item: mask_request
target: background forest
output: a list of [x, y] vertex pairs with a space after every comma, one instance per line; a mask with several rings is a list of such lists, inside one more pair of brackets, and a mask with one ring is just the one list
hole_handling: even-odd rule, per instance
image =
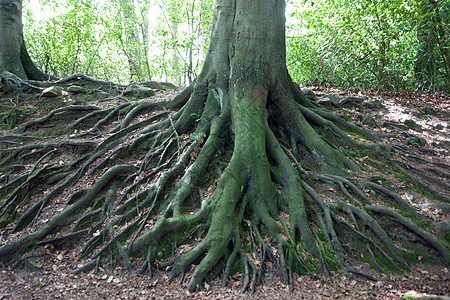
[[[312, 83], [325, 83], [331, 85], [381, 89], [397, 91], [448, 91], [450, 79], [450, 52], [449, 43], [450, 3], [443, 0], [357, 0], [353, 1], [335, 0], [317, 0], [313, 1], [287, 1], [287, 50], [288, 68], [294, 81], [305, 84]], [[24, 0], [24, 32], [28, 50], [39, 67], [49, 74], [61, 77], [80, 72], [96, 78], [123, 83], [140, 82], [151, 80], [169, 81], [182, 86], [187, 85], [199, 74], [209, 42], [214, 0], [62, 0]]]

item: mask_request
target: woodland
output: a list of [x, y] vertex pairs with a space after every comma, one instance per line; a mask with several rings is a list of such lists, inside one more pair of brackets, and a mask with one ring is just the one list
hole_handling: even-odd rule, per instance
[[189, 0], [114, 0], [108, 1], [0, 0], [0, 279], [5, 283], [0, 289], [0, 298], [127, 298], [266, 298], [331, 299], [444, 298], [450, 294], [449, 264], [450, 230], [450, 112], [450, 3], [441, 0], [389, 1]]

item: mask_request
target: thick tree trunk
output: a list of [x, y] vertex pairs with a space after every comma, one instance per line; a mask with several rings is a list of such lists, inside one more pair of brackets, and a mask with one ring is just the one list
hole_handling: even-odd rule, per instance
[[6, 72], [10, 72], [18, 76], [23, 79], [43, 80], [48, 79], [48, 76], [39, 70], [32, 61], [26, 49], [23, 38], [22, 11], [22, 0], [0, 0], [0, 73]]
[[[320, 137], [304, 117], [298, 101], [312, 106], [292, 82], [286, 68], [285, 45], [285, 1], [279, 0], [216, 0], [211, 43], [205, 64], [190, 98], [183, 107], [181, 115], [175, 124], [177, 131], [183, 133], [189, 131], [194, 124], [191, 115], [203, 111], [202, 118], [203, 122], [211, 124], [210, 136], [204, 148], [216, 147], [210, 155], [217, 151], [217, 145], [211, 147], [218, 133], [215, 128], [231, 122], [231, 130], [234, 141], [233, 154], [213, 196], [205, 205], [209, 215], [210, 228], [203, 242], [194, 250], [181, 258], [173, 268], [171, 278], [183, 272], [185, 268], [200, 256], [206, 255], [197, 267], [189, 286], [189, 290], [195, 290], [209, 271], [225, 256], [229, 244], [232, 240], [236, 250], [240, 247], [236, 235], [240, 230], [236, 223], [246, 211], [252, 211], [251, 222], [262, 224], [281, 248], [284, 243], [279, 235], [281, 229], [276, 223], [278, 213], [277, 194], [271, 177], [269, 156], [286, 177], [284, 195], [290, 211], [290, 222], [292, 230], [301, 236], [304, 247], [312, 254], [317, 252], [307, 219], [300, 178], [281, 149], [269, 125], [269, 121], [285, 128], [287, 132], [293, 135], [293, 139], [304, 144], [317, 164], [321, 169], [342, 172], [343, 165], [338, 156]], [[139, 238], [129, 249], [132, 254], [137, 252], [152, 239], [154, 232], [149, 232]], [[180, 188], [172, 199], [180, 203], [186, 195], [185, 188]], [[182, 183], [186, 186], [196, 186], [199, 178], [192, 176]], [[209, 163], [211, 156], [204, 162], [198, 159], [194, 165], [203, 168]]]
[[[257, 105], [264, 109], [264, 116], [261, 110], [248, 111], [256, 116], [267, 119], [266, 105], [274, 108], [268, 113], [279, 114], [276, 121], [280, 122], [307, 146], [319, 164], [326, 168], [337, 169], [341, 167], [335, 156], [312, 128], [305, 120], [295, 101], [307, 101], [302, 94], [295, 91], [296, 100], [292, 89], [298, 90], [293, 84], [286, 68], [285, 45], [285, 5], [284, 1], [276, 0], [242, 1], [236, 0], [218, 0], [215, 6], [215, 16], [210, 49], [203, 69], [197, 81], [195, 93], [203, 93], [208, 90], [216, 95], [222, 110], [229, 104], [233, 115], [240, 109], [236, 106], [243, 102], [249, 102], [249, 107], [255, 108], [255, 101], [263, 101]], [[233, 118], [235, 128], [247, 123], [244, 120], [238, 120]], [[189, 107], [181, 118], [189, 119], [193, 108]], [[199, 105], [194, 100], [187, 105]]]

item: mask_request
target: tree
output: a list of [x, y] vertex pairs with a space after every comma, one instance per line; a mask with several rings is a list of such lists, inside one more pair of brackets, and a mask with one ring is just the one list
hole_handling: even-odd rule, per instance
[[[422, 86], [432, 88], [436, 85], [434, 82], [440, 79], [447, 84], [442, 84], [443, 88], [449, 90], [450, 74], [450, 53], [448, 43], [448, 27], [443, 26], [448, 20], [448, 14], [443, 1], [419, 1], [417, 4], [420, 18], [417, 23], [417, 56], [414, 67], [415, 76], [417, 80]], [[443, 61], [438, 61], [439, 53]]]
[[[74, 272], [91, 270], [100, 264], [122, 262], [131, 270], [135, 268], [130, 257], [146, 257], [140, 271], [151, 273], [153, 264], [163, 268], [171, 265], [170, 279], [183, 275], [192, 265], [196, 265], [188, 286], [190, 292], [200, 287], [204, 279], [222, 272], [224, 285], [231, 272], [241, 271], [245, 274], [242, 289], [246, 291], [252, 277], [253, 287], [262, 274], [266, 260], [278, 263], [284, 284], [292, 284], [292, 272], [309, 273], [341, 268], [350, 276], [358, 275], [374, 279], [351, 268], [351, 259], [358, 258], [381, 270], [404, 270], [419, 253], [432, 260], [441, 259], [448, 262], [449, 255], [444, 246], [417, 225], [424, 219], [401, 198], [381, 185], [383, 177], [361, 176], [362, 167], [354, 157], [369, 155], [381, 161], [381, 169], [390, 162], [389, 150], [372, 134], [335, 116], [308, 99], [291, 80], [286, 68], [284, 23], [285, 0], [216, 0], [211, 42], [203, 70], [195, 82], [172, 100], [164, 103], [146, 102], [106, 110], [90, 107], [91, 113], [64, 127], [65, 133], [93, 119], [96, 123], [81, 138], [92, 135], [92, 141], [60, 141], [56, 144], [18, 146], [2, 155], [2, 167], [27, 162], [34, 165], [30, 173], [4, 185], [1, 215], [7, 223], [15, 219], [14, 232], [37, 226], [42, 210], [58, 197], [69, 199], [64, 209], [56, 213], [42, 226], [0, 248], [0, 257], [5, 263], [36, 246], [47, 244], [59, 246], [76, 240], [85, 244], [79, 257], [92, 259]], [[47, 156], [57, 155], [64, 149], [70, 149], [72, 161], [37, 169]], [[110, 136], [98, 139], [98, 128], [126, 113], [119, 126], [109, 130]], [[31, 132], [50, 120], [59, 110], [44, 118], [23, 124], [18, 130]], [[36, 186], [44, 188], [41, 183], [55, 182], [55, 175], [60, 180], [39, 197], [31, 197]], [[403, 176], [424, 188], [427, 184], [396, 166]], [[72, 193], [80, 182], [81, 177], [93, 182], [89, 188]], [[362, 142], [348, 136], [342, 129], [350, 131], [372, 142]], [[153, 110], [161, 110], [140, 121], [136, 116]], [[335, 194], [321, 193], [326, 186], [334, 186]], [[447, 199], [435, 191], [435, 198]], [[379, 200], [385, 205], [375, 205]]]
[[209, 46], [210, 30], [212, 23], [212, 14], [211, 9], [214, 4], [212, 0], [192, 0], [186, 1], [166, 0], [164, 1], [158, 1], [153, 10], [160, 15], [156, 18], [158, 22], [153, 24], [152, 36], [155, 44], [154, 49], [161, 53], [158, 55], [153, 54], [153, 64], [158, 66], [158, 69], [162, 70], [166, 78], [171, 78], [173, 82], [182, 85], [189, 85], [201, 70], [204, 58]]
[[[144, 79], [150, 79], [152, 74], [151, 75], [148, 59], [148, 29], [149, 25], [148, 23], [149, 5], [148, 1], [143, 1], [143, 3], [138, 3], [137, 8], [134, 1], [120, 1], [119, 4], [122, 8], [123, 32], [124, 38], [120, 37], [123, 51], [127, 58], [130, 71], [130, 82], [132, 82], [135, 77], [140, 81], [144, 81]], [[139, 10], [139, 16], [136, 10]]]
[[22, 28], [23, 30], [22, 19], [22, 0], [0, 0], [0, 32], [2, 33], [0, 36], [0, 73], [10, 72], [18, 76], [23, 79], [45, 80], [49, 77], [37, 68], [32, 61], [29, 55], [24, 42]]

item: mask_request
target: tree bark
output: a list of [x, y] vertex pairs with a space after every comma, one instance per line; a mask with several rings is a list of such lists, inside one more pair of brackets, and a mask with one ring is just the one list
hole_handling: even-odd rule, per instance
[[0, 0], [0, 73], [6, 72], [10, 72], [18, 76], [23, 79], [44, 80], [48, 79], [48, 76], [37, 68], [31, 59], [26, 48], [23, 37], [22, 10], [22, 0]]
[[127, 57], [129, 66], [130, 78], [130, 82], [136, 81], [146, 81], [151, 79], [151, 73], [148, 61], [148, 28], [149, 24], [148, 21], [149, 5], [147, 0], [140, 4], [139, 8], [136, 8], [135, 1], [127, 0], [125, 1], [121, 1], [124, 35], [122, 43], [124, 53]]

